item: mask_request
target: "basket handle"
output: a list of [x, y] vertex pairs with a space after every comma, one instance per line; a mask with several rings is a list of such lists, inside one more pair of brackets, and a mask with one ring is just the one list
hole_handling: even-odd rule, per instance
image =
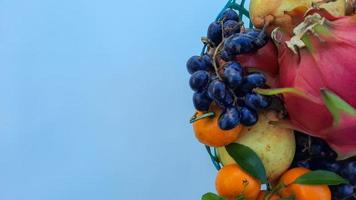
[[219, 21], [218, 20], [226, 9], [230, 8], [235, 10], [239, 11], [239, 15], [242, 20], [243, 15], [244, 16], [246, 16], [249, 20], [249, 27], [252, 28], [253, 26], [252, 21], [251, 23], [249, 12], [245, 7], [244, 5], [245, 5], [246, 0], [241, 0], [241, 2], [239, 3], [236, 2], [236, 0], [228, 0], [228, 1], [221, 11], [220, 12], [216, 18], [215, 21]]

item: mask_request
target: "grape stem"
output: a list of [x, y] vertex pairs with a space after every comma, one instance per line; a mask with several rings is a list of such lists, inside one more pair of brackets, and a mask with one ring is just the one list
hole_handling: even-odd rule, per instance
[[[218, 45], [214, 51], [213, 58], [213, 64], [215, 72], [219, 80], [222, 80], [222, 78], [219, 73], [219, 67], [221, 66], [219, 66], [217, 57], [219, 54], [221, 50], [221, 49], [223, 46], [225, 38], [223, 38], [222, 42]], [[235, 103], [238, 99], [238, 97], [236, 96], [234, 91], [230, 88], [228, 88], [232, 95], [233, 95], [234, 101]]]
[[[215, 22], [217, 22], [225, 10], [229, 8], [233, 8], [234, 6], [235, 4], [236, 6], [236, 0], [229, 0], [223, 8], [219, 13], [215, 20]], [[206, 44], [204, 44], [204, 45], [201, 52], [201, 56], [205, 54], [206, 49], [208, 45]]]
[[217, 57], [222, 47], [223, 47], [224, 41], [223, 41], [215, 48], [213, 56], [213, 63], [214, 69], [216, 74], [220, 81], [221, 79], [222, 81], [222, 79], [219, 73], [219, 69], [218, 64]]

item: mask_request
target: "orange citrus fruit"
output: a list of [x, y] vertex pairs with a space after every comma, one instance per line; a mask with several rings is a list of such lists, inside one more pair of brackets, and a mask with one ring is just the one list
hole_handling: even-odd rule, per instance
[[236, 164], [225, 165], [222, 169], [220, 169], [217, 175], [215, 184], [218, 194], [228, 199], [232, 199], [241, 195], [243, 195], [246, 200], [256, 200], [257, 197], [260, 191], [260, 181], [250, 175], [243, 170]]
[[[210, 111], [214, 112], [215, 114], [214, 116], [201, 119], [193, 123], [193, 127], [195, 134], [196, 137], [200, 142], [209, 146], [215, 147], [219, 147], [227, 145], [237, 140], [238, 136], [242, 129], [242, 125], [239, 125], [234, 128], [230, 130], [223, 130], [219, 128], [218, 123], [218, 119], [221, 113], [221, 109], [214, 105], [210, 106]], [[197, 111], [196, 117], [198, 117], [204, 114], [203, 112]]]
[[331, 200], [331, 193], [329, 187], [326, 185], [309, 185], [295, 184], [291, 184], [294, 180], [310, 171], [309, 169], [301, 167], [297, 167], [299, 168], [294, 168], [289, 170], [282, 175], [279, 181], [288, 186], [284, 188], [279, 192], [279, 193], [281, 197], [290, 197], [291, 195], [295, 195], [296, 199], [297, 200]]

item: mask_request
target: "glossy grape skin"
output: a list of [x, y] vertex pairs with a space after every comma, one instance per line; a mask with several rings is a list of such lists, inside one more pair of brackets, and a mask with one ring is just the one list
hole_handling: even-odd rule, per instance
[[264, 86], [266, 82], [266, 78], [264, 74], [260, 73], [253, 73], [246, 76], [246, 79], [248, 83], [249, 84], [253, 87], [260, 87]]
[[206, 88], [209, 83], [210, 77], [209, 72], [201, 70], [194, 72], [191, 77], [189, 81], [189, 84], [192, 90], [195, 91], [200, 91]]
[[259, 109], [263, 109], [267, 108], [270, 104], [270, 100], [266, 97], [262, 95], [254, 93], [247, 93], [245, 96], [245, 101], [244, 101], [247, 106], [255, 110]]
[[224, 99], [226, 95], [226, 91], [227, 89], [225, 83], [217, 79], [215, 80], [213, 80], [209, 85], [208, 90], [208, 94], [211, 99], [218, 101], [224, 100]]
[[224, 110], [224, 111], [220, 116], [218, 120], [218, 124], [221, 129], [224, 130], [229, 130], [234, 128], [238, 125], [240, 124], [240, 115], [239, 111], [236, 107], [232, 106], [234, 107], [229, 107]]
[[262, 34], [254, 40], [254, 45], [256, 49], [259, 49], [266, 45], [269, 39], [266, 33], [264, 32], [262, 32]]
[[221, 101], [220, 102], [221, 106], [222, 104], [224, 108], [231, 106], [232, 106], [232, 105], [234, 102], [234, 98], [232, 93], [228, 90], [227, 89], [225, 96], [225, 98]]
[[225, 22], [229, 20], [240, 21], [240, 18], [238, 14], [232, 9], [227, 9], [227, 11], [226, 9], [220, 18], [219, 21], [221, 21]]
[[262, 95], [261, 96], [260, 94], [261, 98], [259, 102], [259, 107], [260, 109], [264, 109], [268, 108], [271, 104], [271, 100], [270, 97]]
[[253, 41], [254, 47], [257, 49], [261, 48], [265, 45], [266, 45], [269, 39], [267, 34], [263, 31], [258, 29], [250, 29], [245, 33], [248, 35], [254, 38]]
[[339, 173], [339, 172], [341, 168], [341, 164], [339, 162], [335, 161], [326, 161], [324, 164], [323, 169], [334, 172], [335, 173]]
[[309, 154], [312, 156], [320, 156], [321, 153], [323, 148], [321, 144], [314, 144], [310, 146], [309, 150]]
[[232, 20], [227, 20], [223, 25], [223, 34], [225, 38], [227, 38], [233, 34], [235, 33], [239, 33], [241, 28], [241, 24], [239, 22]]
[[329, 159], [336, 159], [337, 155], [336, 152], [331, 149], [325, 141], [319, 138], [313, 138], [311, 145], [309, 149], [309, 152], [310, 156], [317, 157], [321, 157]]
[[245, 105], [254, 110], [256, 110], [260, 107], [259, 106], [260, 95], [258, 95], [254, 93], [248, 93], [245, 95], [245, 99], [244, 101]]
[[257, 123], [258, 119], [258, 116], [256, 112], [255, 111], [248, 108], [244, 106], [240, 108], [241, 120], [241, 124], [245, 125], [246, 126], [251, 126]]
[[207, 37], [212, 43], [213, 41], [214, 46], [218, 46], [222, 40], [222, 24], [221, 24], [218, 22], [214, 22], [210, 24], [208, 28]]
[[237, 33], [234, 34], [228, 38], [226, 40], [224, 43], [224, 50], [231, 55], [237, 55], [241, 54], [248, 53], [252, 52], [254, 49], [253, 39], [252, 39], [248, 37], [244, 37], [243, 34]]
[[228, 62], [224, 64], [224, 68], [232, 68], [238, 71], [242, 72], [243, 70], [243, 69], [240, 63], [239, 63], [235, 61], [232, 61]]
[[213, 61], [211, 56], [207, 54], [205, 54], [201, 56], [201, 58], [204, 63], [207, 67], [207, 70], [206, 71], [212, 70], [213, 68]]
[[228, 51], [223, 50], [220, 52], [220, 56], [222, 60], [227, 61], [225, 62], [232, 61], [234, 58], [235, 57], [227, 52]]
[[254, 38], [258, 37], [259, 33], [260, 35], [261, 30], [259, 29], [252, 29], [248, 28], [250, 29], [246, 29], [244, 33], [249, 36], [253, 37]]
[[331, 159], [336, 159], [337, 157], [337, 153], [334, 151], [328, 146], [324, 147], [324, 149], [322, 153], [322, 157], [328, 158]]
[[354, 191], [353, 185], [347, 184], [342, 184], [344, 185], [333, 186], [332, 188], [332, 192], [333, 196], [334, 196], [338, 199], [344, 199], [352, 196]]
[[355, 184], [356, 184], [356, 161], [348, 161], [350, 162], [346, 163], [345, 164], [342, 170], [341, 169], [341, 174], [342, 176], [350, 181], [350, 183]]
[[241, 70], [242, 71], [241, 67], [238, 63], [234, 62], [229, 62], [224, 65], [224, 76], [229, 86], [230, 87], [234, 89], [234, 88], [238, 88], [241, 84], [243, 79]]
[[212, 101], [208, 95], [206, 90], [201, 92], [197, 92], [193, 94], [193, 103], [195, 108], [200, 111], [208, 111], [211, 103], [212, 103]]
[[238, 33], [238, 32], [232, 35], [225, 41], [224, 46], [224, 50], [228, 52], [231, 55], [237, 55], [246, 53], [250, 53], [259, 49], [266, 45], [268, 41], [268, 37], [266, 33], [259, 30], [253, 30], [246, 32], [242, 33]]
[[208, 55], [204, 55], [202, 56], [192, 56], [192, 57], [188, 59], [186, 66], [189, 73], [192, 74], [197, 71], [200, 70], [208, 71], [212, 69], [213, 65], [212, 67], [211, 57]]
[[246, 92], [250, 91], [255, 88], [264, 86], [266, 82], [266, 77], [261, 73], [254, 73], [247, 75], [244, 79], [241, 88], [242, 91]]
[[220, 100], [215, 100], [215, 101], [218, 105], [220, 107], [223, 109], [224, 109], [233, 105], [234, 101], [234, 99], [232, 93], [228, 90], [227, 89], [224, 99]]
[[299, 161], [296, 163], [296, 167], [302, 167], [310, 169], [310, 167], [311, 169], [310, 164], [308, 160], [302, 160], [304, 161]]

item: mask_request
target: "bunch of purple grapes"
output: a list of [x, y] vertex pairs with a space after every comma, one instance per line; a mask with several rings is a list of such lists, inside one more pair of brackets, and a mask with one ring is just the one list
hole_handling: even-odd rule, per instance
[[299, 132], [295, 132], [296, 140], [296, 151], [292, 166], [293, 167], [304, 167], [313, 170], [326, 170], [331, 171], [338, 174], [349, 181], [351, 183], [335, 186], [331, 186], [332, 196], [332, 200], [356, 200], [356, 156], [345, 160], [336, 160], [337, 156], [336, 152], [332, 150], [329, 146], [324, 140], [304, 134]]
[[[193, 96], [193, 102], [196, 109], [204, 112], [208, 111], [210, 106], [213, 102], [222, 109], [218, 122], [219, 127], [224, 130], [229, 130], [240, 124], [247, 126], [254, 125], [258, 120], [258, 110], [267, 108], [270, 104], [270, 98], [253, 92], [255, 88], [261, 88], [266, 87], [266, 78], [264, 74], [258, 72], [250, 73], [238, 62], [234, 59], [237, 55], [254, 52], [265, 45], [268, 41], [268, 38], [264, 31], [256, 29], [244, 29], [239, 16], [233, 9], [227, 9], [218, 20], [210, 24], [208, 29], [206, 43], [209, 49], [200, 56], [192, 56], [187, 63], [187, 68], [191, 76], [189, 83], [191, 88], [195, 92]], [[225, 65], [219, 66], [219, 59], [225, 60]]]

